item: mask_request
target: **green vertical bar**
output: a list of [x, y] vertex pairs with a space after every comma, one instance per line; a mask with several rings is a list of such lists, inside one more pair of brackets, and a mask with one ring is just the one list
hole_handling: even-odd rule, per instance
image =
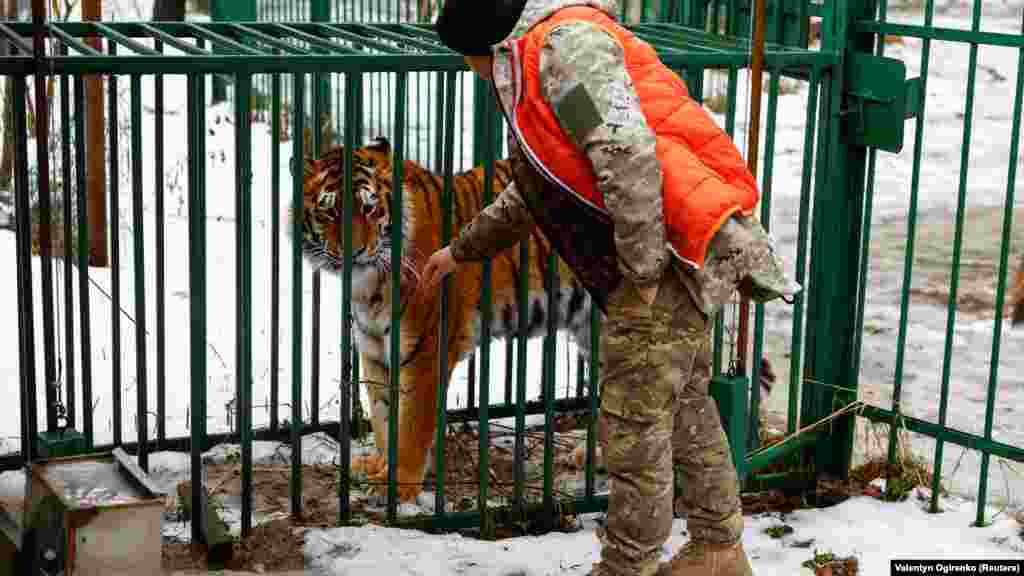
[[[321, 131], [321, 116], [326, 108], [329, 112], [331, 99], [330, 94], [330, 77], [323, 77], [318, 72], [315, 80], [318, 99], [320, 107], [314, 109], [314, 122], [316, 133], [319, 135]], [[329, 0], [310, 0], [310, 20], [313, 22], [330, 22], [331, 18], [331, 9]], [[319, 157], [323, 150], [320, 148], [316, 148], [315, 155]]]
[[[808, 223], [810, 208], [812, 168], [813, 163], [816, 126], [819, 111], [818, 106], [818, 94], [820, 90], [820, 74], [818, 68], [812, 68], [808, 92], [807, 113], [805, 123], [804, 154], [802, 169], [800, 203], [797, 229], [798, 233], [795, 261], [795, 281], [805, 288], [806, 255], [809, 227]], [[802, 383], [801, 373], [803, 344], [805, 290], [801, 290], [794, 297], [790, 365], [790, 376], [787, 415], [787, 435], [795, 432], [797, 423], [798, 399]]]
[[476, 385], [477, 363], [477, 352], [475, 348], [474, 351], [470, 353], [468, 360], [467, 381], [467, 408], [471, 408], [476, 406]]
[[[164, 159], [164, 86], [162, 73], [154, 76], [154, 176], [156, 263], [156, 361], [157, 405], [157, 450], [162, 449], [166, 436], [166, 309], [165, 218]], [[162, 42], [154, 40], [155, 49], [162, 52]]]
[[587, 442], [585, 472], [585, 496], [588, 503], [594, 503], [595, 482], [594, 473], [594, 457], [596, 449], [599, 387], [600, 375], [600, 332], [601, 312], [596, 303], [592, 299], [591, 306], [590, 359], [588, 364], [590, 391], [588, 411], [589, 417], [587, 431]]
[[[728, 74], [727, 105], [725, 123], [725, 130], [729, 137], [734, 139], [737, 101], [738, 72], [736, 66], [730, 66]], [[724, 352], [724, 331], [725, 315], [723, 309], [716, 314], [716, 319], [713, 331], [713, 376], [723, 373], [723, 363], [722, 356]], [[729, 371], [731, 372], [733, 368], [730, 361]], [[718, 8], [716, 4], [715, 12], [716, 16]]]
[[[397, 519], [397, 469], [398, 419], [400, 384], [401, 348], [400, 336], [402, 251], [403, 201], [403, 185], [397, 184], [393, 186], [392, 220], [390, 228], [392, 244], [391, 251], [391, 322], [390, 345], [390, 391], [388, 447], [387, 517], [390, 524]], [[404, 182], [403, 172], [407, 97], [407, 74], [403, 69], [397, 75], [395, 107], [395, 141], [393, 167], [393, 182], [398, 183]]]
[[[442, 279], [441, 292], [439, 338], [439, 381], [437, 387], [437, 419], [434, 457], [435, 493], [435, 519], [442, 521], [446, 514], [445, 493], [445, 444], [447, 421], [447, 407], [449, 379], [448, 358], [448, 326], [450, 311], [450, 291], [449, 276]], [[454, 200], [452, 186], [454, 142], [455, 94], [456, 72], [449, 72], [443, 75], [438, 72], [438, 91], [443, 94], [443, 110], [437, 126], [443, 126], [443, 144], [439, 147], [443, 160], [442, 208], [443, 212], [441, 241], [442, 245], [448, 245], [452, 237]]]
[[144, 471], [148, 471], [148, 430], [147, 422], [148, 402], [146, 306], [145, 292], [144, 223], [143, 207], [142, 128], [141, 75], [133, 74], [130, 79], [131, 121], [131, 172], [133, 199], [132, 203], [133, 219], [133, 239], [135, 290], [136, 365], [138, 464]]
[[[807, 223], [812, 216], [817, 221], [819, 208], [817, 199], [823, 195], [828, 174], [827, 169], [829, 158], [829, 135], [833, 127], [829, 119], [832, 97], [833, 76], [829, 75], [821, 83], [821, 94], [817, 115], [821, 122], [817, 138], [815, 153], [816, 157], [813, 190], [806, 208], [807, 217], [801, 224], [807, 228], [801, 231], [804, 235], [803, 247], [813, 246], [813, 231]], [[804, 338], [805, 358], [800, 373], [801, 390], [800, 395], [800, 421], [811, 422], [814, 397], [807, 385], [810, 378], [810, 362], [812, 352], [806, 343], [810, 338]], [[808, 298], [809, 288], [806, 277], [803, 286], [801, 303]], [[802, 272], [800, 265], [805, 258], [805, 252], [799, 252], [797, 262], [797, 273]], [[809, 304], [804, 309], [811, 318], [814, 312]], [[810, 336], [814, 335], [813, 330], [809, 330]], [[805, 454], [811, 454], [808, 450]]]
[[[764, 143], [764, 161], [762, 177], [761, 211], [760, 220], [766, 232], [770, 232], [772, 187], [778, 95], [781, 76], [778, 69], [770, 71], [769, 96], [767, 111], [768, 115]], [[760, 417], [761, 390], [760, 381], [764, 334], [765, 312], [763, 304], [759, 303], [754, 306], [754, 330], [752, 359], [750, 363], [751, 373], [751, 384], [749, 418], [748, 449], [756, 449], [760, 444]], [[759, 119], [752, 118], [750, 122], [759, 122]]]
[[[863, 232], [861, 244], [859, 277], [863, 280], [859, 283], [857, 296], [854, 350], [852, 366], [858, 369], [851, 376], [859, 381], [859, 368], [861, 364], [862, 352], [864, 307], [869, 271], [868, 267], [870, 246], [870, 238], [873, 210], [873, 202], [877, 149], [871, 148], [868, 152], [867, 178], [865, 192], [862, 228]], [[878, 8], [879, 12], [878, 20], [882, 22], [886, 21], [887, 7], [887, 0], [880, 0]], [[884, 35], [877, 36], [876, 56], [883, 56], [885, 46]]]
[[38, 429], [37, 416], [38, 410], [37, 406], [34, 311], [32, 303], [33, 289], [31, 258], [31, 233], [27, 141], [26, 85], [24, 76], [15, 76], [13, 80], [13, 87], [15, 147], [15, 180], [16, 254], [17, 302], [19, 329], [19, 377], [22, 443], [22, 456], [26, 462], [35, 459], [37, 454], [36, 439]]
[[[215, 22], [249, 22], [258, 20], [257, 14], [256, 0], [210, 0], [210, 12], [211, 20]], [[227, 98], [227, 89], [224, 75], [213, 75], [213, 103], [224, 102]], [[215, 54], [219, 53], [224, 56], [223, 49], [215, 46], [213, 50]]]
[[236, 251], [236, 281], [237, 289], [236, 312], [236, 377], [240, 394], [238, 398], [238, 422], [240, 433], [242, 466], [241, 475], [242, 490], [241, 533], [243, 538], [249, 537], [252, 526], [252, 313], [252, 147], [250, 112], [252, 77], [245, 73], [238, 73], [235, 77], [235, 129]]
[[275, 72], [271, 77], [271, 196], [270, 200], [271, 222], [271, 285], [270, 304], [271, 308], [270, 365], [270, 389], [269, 426], [271, 431], [276, 432], [279, 426], [280, 336], [281, 331], [280, 320], [280, 266], [281, 262], [280, 237], [280, 213], [281, 191], [280, 187], [281, 123], [281, 75]]
[[42, 30], [45, 15], [33, 13], [34, 28], [34, 50], [37, 67], [34, 76], [34, 107], [33, 121], [36, 134], [47, 134], [48, 138], [36, 137], [36, 191], [40, 221], [38, 245], [40, 264], [44, 374], [44, 390], [46, 422], [47, 430], [51, 431], [57, 429], [57, 375], [55, 345], [54, 293], [52, 243], [51, 177], [48, 146], [50, 119], [49, 101], [46, 94], [47, 74], [42, 66], [45, 56], [45, 41]]
[[[479, 476], [478, 507], [481, 519], [481, 537], [489, 539], [494, 537], [494, 526], [488, 514], [489, 474], [489, 422], [491, 355], [493, 306], [492, 265], [491, 258], [483, 262], [481, 281], [482, 289], [480, 306], [481, 314], [480, 355], [480, 381], [478, 421], [479, 443]], [[477, 123], [483, 122], [481, 134], [483, 146], [480, 151], [484, 158], [484, 206], [493, 202], [494, 156], [494, 135], [497, 103], [493, 101], [493, 93], [486, 84], [482, 84], [485, 96], [481, 109], [483, 116], [477, 118]]]
[[585, 393], [585, 372], [584, 365], [585, 361], [583, 355], [578, 353], [576, 356], [576, 387], [575, 396], [578, 400], [583, 397]]
[[545, 281], [548, 303], [547, 334], [545, 335], [543, 361], [544, 365], [543, 374], [544, 436], [543, 481], [544, 526], [548, 531], [554, 528], [555, 513], [553, 483], [554, 429], [554, 418], [553, 406], [555, 391], [556, 367], [556, 329], [557, 293], [559, 289], [559, 279], [557, 273], [557, 260], [554, 251], [549, 251]]
[[517, 330], [516, 399], [514, 453], [514, 504], [517, 508], [519, 521], [526, 521], [525, 480], [525, 424], [527, 376], [529, 311], [529, 276], [528, 265], [530, 257], [529, 240], [522, 240], [519, 244], [518, 306], [516, 332]]
[[[122, 444], [122, 426], [121, 367], [121, 334], [120, 241], [120, 203], [119, 178], [114, 176], [120, 174], [118, 136], [118, 106], [117, 75], [109, 75], [108, 80], [108, 90], [107, 99], [108, 107], [107, 124], [109, 155], [108, 182], [110, 246], [111, 296], [111, 372], [112, 395], [113, 445]], [[116, 55], [116, 43], [108, 41], [108, 50], [111, 57]]]
[[[966, 203], [968, 170], [970, 157], [970, 148], [976, 78], [978, 44], [972, 41], [969, 52], [968, 77], [963, 129], [957, 210], [955, 220], [951, 276], [949, 290], [949, 296], [938, 417], [940, 427], [946, 427], [950, 383], [953, 339], [956, 315], [957, 297], [959, 287], [961, 254]], [[932, 495], [930, 501], [930, 510], [933, 514], [939, 511], [938, 502], [941, 475], [944, 441], [942, 437], [936, 437], [932, 478]], [[971, 31], [976, 32], [980, 31], [981, 5], [980, 0], [975, 0]], [[987, 404], [991, 405], [992, 399], [987, 398]], [[983, 476], [982, 481], [988, 480]]]
[[[292, 446], [291, 471], [291, 508], [293, 517], [300, 517], [302, 513], [302, 478], [301, 455], [302, 405], [302, 319], [303, 309], [302, 292], [303, 276], [302, 247], [300, 241], [294, 241], [293, 245], [292, 264], [292, 360], [293, 364], [290, 433]], [[294, 73], [293, 100], [293, 132], [292, 136], [293, 150], [292, 163], [293, 167], [292, 184], [293, 193], [292, 208], [299, 215], [303, 208], [303, 181], [302, 175], [304, 154], [303, 145], [303, 129], [305, 117], [305, 73]], [[296, 217], [293, 221], [293, 238], [299, 239], [303, 237], [302, 222]]]
[[310, 20], [314, 22], [325, 22], [330, 21], [330, 5], [329, 0], [310, 0]]
[[504, 387], [503, 404], [508, 405], [512, 404], [513, 387], [515, 354], [515, 345], [514, 338], [510, 336], [505, 339], [505, 372]]
[[[188, 76], [188, 99], [189, 183], [189, 280], [191, 386], [190, 405], [190, 440], [192, 489], [191, 510], [202, 510], [203, 472], [201, 457], [205, 442], [205, 413], [207, 368], [206, 359], [206, 213], [204, 171], [201, 166], [205, 157], [204, 102], [205, 83], [202, 75], [192, 74]], [[202, 542], [205, 533], [206, 515], [197, 514], [198, 522], [192, 521], [191, 542]]]
[[[74, 348], [74, 328], [73, 257], [72, 198], [71, 152], [70, 99], [70, 79], [68, 74], [62, 74], [61, 78], [60, 97], [60, 111], [62, 170], [62, 216], [64, 240], [63, 244], [65, 316], [65, 360], [64, 373], [66, 400], [66, 421], [68, 426], [76, 427], [75, 361]], [[63, 46], [60, 53], [66, 56], [68, 52], [67, 46]]]
[[88, 209], [86, 177], [85, 172], [86, 159], [85, 148], [85, 105], [84, 82], [82, 75], [75, 75], [74, 80], [75, 102], [75, 159], [77, 204], [78, 260], [80, 347], [82, 390], [83, 433], [85, 437], [87, 449], [93, 448], [93, 424], [91, 327], [89, 263]]
[[[342, 525], [351, 522], [351, 504], [350, 499], [351, 477], [351, 400], [353, 391], [358, 395], [358, 388], [353, 386], [356, 382], [350, 368], [353, 356], [351, 315], [352, 269], [352, 247], [353, 179], [352, 175], [353, 153], [356, 147], [356, 131], [346, 129], [344, 138], [342, 226], [340, 232], [342, 236], [340, 240], [343, 247], [343, 272], [341, 276], [341, 359], [342, 363], [341, 380], [341, 424], [339, 441], [340, 447], [339, 520]], [[350, 72], [345, 75], [345, 127], [354, 125], [357, 110], [354, 105], [354, 95], [360, 89], [361, 75]]]
[[[320, 381], [321, 299], [322, 281], [321, 270], [318, 266], [313, 272], [312, 285], [312, 309], [310, 366], [311, 370], [310, 419], [313, 426], [319, 425], [320, 397]], [[325, 97], [329, 98], [329, 94], [325, 94], [324, 87], [324, 81], [320, 72], [314, 72], [312, 76], [312, 89], [311, 140], [312, 150], [304, 150], [304, 156], [310, 155], [315, 158], [319, 158], [321, 151], [321, 116]]]
[[[1015, 198], [1016, 172], [1017, 163], [1012, 160], [1019, 157], [1019, 151], [1022, 111], [1024, 100], [1024, 46], [1019, 51], [1015, 100], [1010, 142], [1006, 199], [1004, 210], [999, 269], [996, 294], [992, 353], [990, 364], [988, 388], [986, 398], [986, 409], [984, 429], [985, 440], [991, 440], [996, 390], [998, 383], [1002, 321], [1002, 312], [1004, 308], [1009, 250]], [[981, 462], [975, 526], [985, 526], [984, 511], [986, 504], [990, 453], [984, 450]], [[1022, 34], [1024, 34], [1024, 19], [1022, 19]]]
[[[850, 120], [841, 116], [843, 78], [836, 78], [831, 87], [828, 139], [829, 153], [827, 162], [829, 193], [816, 196], [811, 263], [811, 287], [808, 304], [813, 318], [808, 330], [808, 347], [809, 375], [814, 383], [810, 387], [809, 412], [805, 421], [814, 421], [829, 414], [842, 404], [855, 398], [855, 394], [839, 393], [838, 387], [849, 389], [856, 384], [847, 380], [851, 371], [854, 321], [860, 232], [862, 218], [866, 148], [849, 144], [843, 136], [840, 122]], [[844, 477], [848, 474], [852, 448], [854, 416], [848, 415], [833, 421], [829, 442], [818, 442], [815, 447], [815, 465], [818, 472]], [[855, 9], [839, 3], [836, 18], [836, 49], [845, 52], [856, 48], [848, 37], [849, 24], [862, 13], [867, 3], [859, 3]]]
[[[904, 264], [904, 277], [901, 292], [900, 314], [897, 337], [892, 406], [893, 417], [889, 431], [888, 460], [890, 464], [895, 463], [897, 446], [897, 431], [900, 425], [902, 392], [909, 308], [909, 298], [915, 249], [918, 197], [926, 104], [927, 99], [923, 97], [915, 124], [915, 134], [909, 204], [907, 219], [907, 240]], [[927, 94], [927, 88], [931, 40], [925, 37], [922, 41], [920, 72], [921, 94]], [[931, 28], [934, 10], [934, 0], [927, 0], [925, 6], [925, 14], [924, 27]]]

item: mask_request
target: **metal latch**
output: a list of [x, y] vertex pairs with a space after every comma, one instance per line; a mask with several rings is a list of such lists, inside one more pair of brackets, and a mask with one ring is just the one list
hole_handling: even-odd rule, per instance
[[899, 153], [903, 145], [905, 120], [916, 117], [920, 112], [923, 103], [922, 82], [920, 78], [906, 79], [906, 65], [899, 59], [857, 53], [848, 55], [845, 68], [846, 90], [844, 94], [843, 114], [846, 118], [847, 138], [851, 144]]

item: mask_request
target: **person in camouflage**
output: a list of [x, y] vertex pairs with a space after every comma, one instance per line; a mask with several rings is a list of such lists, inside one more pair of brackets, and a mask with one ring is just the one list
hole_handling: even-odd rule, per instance
[[[605, 313], [601, 342], [601, 410], [609, 431], [606, 464], [610, 479], [607, 521], [598, 534], [603, 546], [591, 575], [653, 574], [735, 576], [752, 574], [741, 540], [743, 525], [737, 476], [715, 403], [710, 396], [712, 318], [738, 288], [759, 302], [792, 295], [800, 288], [786, 278], [770, 237], [751, 215], [753, 205], [730, 211], [715, 225], [695, 262], [669, 241], [668, 215], [678, 197], [665, 192], [678, 166], [663, 166], [656, 152], [656, 136], [645, 118], [650, 90], [638, 91], [627, 67], [622, 32], [608, 23], [617, 11], [614, 0], [447, 0], [436, 24], [442, 42], [465, 56], [472, 70], [491, 82], [510, 125], [508, 146], [514, 181], [447, 246], [433, 253], [423, 268], [420, 290], [431, 290], [461, 262], [485, 260], [514, 245], [537, 225], [586, 286]], [[506, 39], [522, 39], [549, 24], [542, 37], [533, 100], [539, 111], [515, 117], [526, 97], [515, 58], [522, 46]], [[683, 470], [689, 542], [667, 563], [658, 564], [661, 548], [670, 535], [673, 516], [673, 465]], [[557, 157], [584, 153], [603, 207], [587, 200], [563, 181], [578, 176]], [[549, 143], [557, 149], [545, 164], [525, 141], [553, 118], [558, 122]], [[684, 124], [706, 120], [697, 105]], [[734, 147], [721, 153], [743, 162]], [[576, 147], [557, 150], [559, 138]]]

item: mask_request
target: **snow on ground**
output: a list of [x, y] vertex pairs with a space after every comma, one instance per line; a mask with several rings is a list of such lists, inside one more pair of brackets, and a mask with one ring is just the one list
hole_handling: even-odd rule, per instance
[[[839, 556], [856, 555], [863, 575], [889, 574], [890, 560], [914, 558], [972, 559], [1019, 559], [1024, 557], [1024, 542], [1018, 537], [1019, 525], [1003, 516], [988, 528], [968, 528], [973, 518], [973, 506], [958, 500], [943, 501], [946, 511], [935, 516], [924, 511], [920, 502], [913, 499], [900, 503], [888, 503], [867, 497], [857, 497], [827, 509], [797, 511], [784, 517], [768, 514], [747, 517], [743, 541], [755, 574], [762, 576], [809, 574], [813, 573], [800, 565], [818, 552], [832, 552]], [[582, 531], [486, 542], [453, 534], [441, 536], [375, 526], [308, 531], [304, 551], [312, 572], [337, 576], [356, 576], [382, 574], [401, 576], [425, 576], [459, 574], [470, 576], [500, 576], [585, 575], [599, 558], [600, 548], [594, 532], [600, 515], [585, 516]], [[687, 539], [684, 520], [675, 520], [670, 541], [663, 547], [662, 560], [667, 560]], [[768, 535], [765, 531], [785, 523], [794, 530], [779, 540]]]
[[[976, 509], [973, 500], [955, 496], [939, 498], [940, 514], [927, 513], [928, 490], [917, 488], [905, 502], [893, 503], [859, 495], [830, 508], [799, 510], [786, 514], [773, 512], [746, 516], [743, 542], [756, 575], [766, 576], [812, 573], [800, 565], [817, 553], [831, 552], [839, 557], [856, 556], [864, 575], [888, 574], [890, 560], [920, 558], [943, 559], [1024, 559], [1024, 527], [1001, 509], [990, 507], [985, 514], [992, 521], [987, 527], [973, 527]], [[580, 515], [577, 532], [518, 537], [489, 542], [456, 534], [436, 534], [373, 525], [304, 530], [306, 573], [327, 576], [354, 576], [384, 574], [399, 576], [441, 576], [584, 575], [599, 558], [600, 548], [595, 531], [603, 520], [603, 514]], [[189, 478], [189, 454], [159, 451], [150, 456], [150, 477], [159, 488], [173, 495], [176, 484]], [[320, 434], [303, 436], [303, 464], [332, 463], [338, 451], [335, 441]], [[256, 442], [253, 446], [254, 466], [288, 463], [290, 455], [289, 447], [273, 442]], [[25, 490], [21, 472], [0, 473], [0, 501], [18, 496]], [[661, 552], [666, 561], [687, 539], [685, 519], [675, 519], [670, 538]], [[166, 515], [163, 528], [165, 539], [189, 541], [190, 525]], [[239, 459], [237, 445], [220, 445], [203, 454], [203, 462], [212, 463]], [[239, 535], [240, 509], [230, 505], [220, 510], [232, 534]], [[284, 512], [268, 513], [256, 509], [253, 522], [260, 524], [282, 516]]]

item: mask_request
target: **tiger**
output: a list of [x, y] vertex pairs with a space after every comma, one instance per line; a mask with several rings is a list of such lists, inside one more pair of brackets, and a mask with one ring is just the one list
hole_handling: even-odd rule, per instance
[[1019, 326], [1024, 324], [1024, 255], [1022, 255], [1017, 276], [1011, 294], [1011, 303], [1012, 309], [1011, 326]]
[[[441, 247], [443, 177], [410, 160], [404, 160], [401, 216], [402, 238], [400, 281], [400, 350], [396, 472], [400, 502], [415, 501], [421, 490], [427, 464], [427, 455], [435, 439], [439, 373], [440, 290], [428, 295], [417, 289], [419, 273], [428, 256]], [[380, 136], [352, 153], [352, 262], [351, 315], [353, 338], [359, 355], [361, 378], [366, 384], [376, 453], [354, 460], [352, 472], [365, 472], [372, 494], [378, 494], [387, 477], [391, 310], [391, 229], [394, 197], [391, 144]], [[318, 159], [303, 159], [302, 254], [312, 267], [340, 275], [344, 264], [339, 232], [343, 224], [344, 148], [334, 147]], [[559, 280], [552, 311], [544, 287], [551, 247], [537, 228], [525, 238], [529, 242], [527, 338], [545, 335], [550, 314], [558, 331], [567, 331], [587, 358], [590, 333], [592, 297], [561, 258], [554, 258]], [[449, 277], [447, 335], [446, 382], [450, 382], [454, 368], [480, 344], [481, 323], [482, 263], [465, 262]], [[518, 278], [523, 265], [518, 244], [491, 259], [492, 297], [491, 337], [498, 339], [516, 337], [518, 330]], [[479, 166], [452, 175], [452, 231], [460, 229], [484, 208], [484, 166]], [[511, 181], [512, 170], [508, 159], [494, 161], [492, 190], [498, 195]]]
[[[400, 344], [397, 474], [399, 500], [405, 502], [415, 501], [420, 493], [436, 431], [437, 393], [440, 366], [438, 341], [440, 320], [439, 293], [425, 294], [417, 290], [419, 272], [428, 256], [441, 247], [443, 177], [410, 160], [403, 161], [402, 240], [400, 279]], [[376, 454], [356, 458], [351, 471], [365, 473], [372, 494], [380, 495], [386, 483], [389, 412], [391, 301], [391, 233], [393, 202], [393, 168], [390, 142], [381, 136], [352, 152], [352, 278], [351, 301], [353, 334], [367, 391]], [[555, 254], [556, 271], [559, 279], [554, 310], [549, 308], [545, 283], [551, 246], [537, 227], [528, 234], [528, 292], [526, 336], [532, 338], [545, 334], [550, 313], [556, 330], [567, 332], [586, 362], [590, 362], [591, 295], [564, 261]], [[311, 266], [341, 275], [343, 268], [341, 232], [344, 148], [336, 146], [317, 159], [305, 157], [302, 216], [302, 253]], [[454, 368], [480, 345], [481, 321], [482, 263], [465, 261], [449, 277], [446, 382], [450, 382]], [[491, 259], [492, 307], [491, 336], [497, 340], [516, 337], [518, 332], [520, 249], [518, 244]], [[460, 230], [484, 208], [484, 166], [452, 174], [451, 187], [453, 201], [452, 230]], [[512, 181], [512, 168], [507, 158], [494, 161], [492, 189], [497, 195]], [[775, 379], [770, 367], [762, 363], [761, 398], [767, 399]], [[608, 440], [603, 417], [598, 419], [599, 448], [604, 448]], [[581, 446], [567, 460], [582, 462]], [[761, 402], [763, 421], [767, 402]]]

